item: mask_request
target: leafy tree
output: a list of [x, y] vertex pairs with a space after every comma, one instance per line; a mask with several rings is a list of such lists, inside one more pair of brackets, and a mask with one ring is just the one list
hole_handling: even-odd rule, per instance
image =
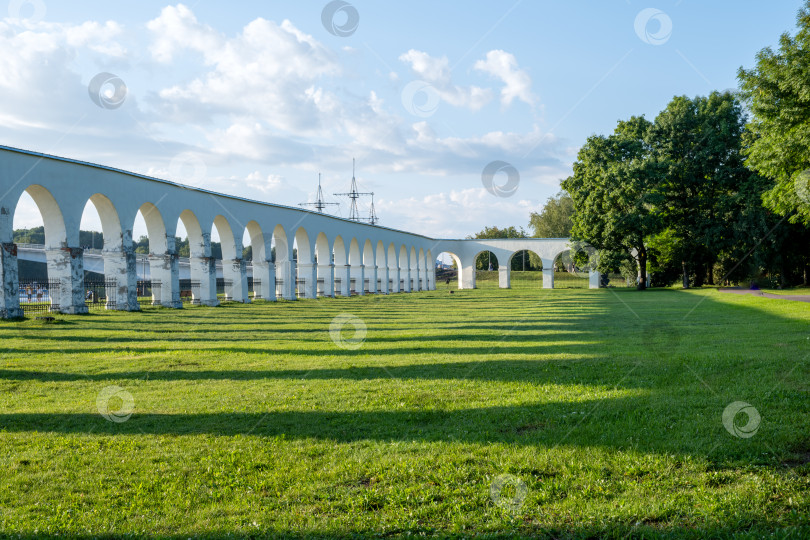
[[570, 194], [576, 209], [572, 217], [573, 224], [572, 233], [574, 238], [585, 241], [600, 252], [599, 270], [608, 271], [619, 267], [622, 261], [632, 257], [638, 270], [640, 290], [645, 288], [648, 253], [647, 237], [659, 231], [660, 223], [655, 209], [660, 202], [657, 191], [660, 180], [660, 168], [652, 156], [650, 147], [646, 141], [651, 125], [644, 117], [633, 117], [629, 120], [619, 122], [612, 136], [590, 136], [580, 151], [574, 166], [574, 175], [563, 181], [562, 186]]
[[700, 286], [706, 278], [711, 285], [714, 281], [713, 269], [720, 253], [732, 247], [734, 236], [732, 228], [733, 219], [746, 199], [738, 195], [744, 185], [751, 181], [752, 172], [745, 167], [742, 151], [742, 137], [746, 120], [739, 100], [731, 93], [713, 92], [707, 97], [688, 98], [684, 96], [675, 97], [656, 118], [648, 133], [648, 141], [662, 172], [660, 217], [664, 226], [673, 232], [668, 238], [670, 251], [681, 263], [685, 286], [689, 286], [690, 275], [695, 286]]
[[743, 98], [752, 115], [748, 128], [750, 132], [749, 144], [746, 150], [748, 166], [772, 180], [773, 184], [764, 196], [765, 205], [780, 215], [791, 215], [790, 222], [810, 225], [810, 173], [806, 172], [810, 165], [810, 49], [810, 0], [798, 14], [797, 21], [798, 31], [794, 37], [785, 32], [781, 37], [779, 51], [764, 47], [756, 56], [756, 67], [749, 70], [740, 67], [738, 74]]
[[567, 192], [561, 191], [555, 196], [548, 199], [543, 208], [539, 213], [535, 212], [531, 212], [529, 225], [533, 232], [533, 236], [537, 238], [569, 238], [573, 224], [571, 218], [574, 212], [574, 205], [573, 200]]

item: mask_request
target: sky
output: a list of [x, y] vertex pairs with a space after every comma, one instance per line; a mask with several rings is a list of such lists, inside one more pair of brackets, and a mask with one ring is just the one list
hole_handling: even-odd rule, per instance
[[[488, 226], [528, 228], [529, 216], [560, 190], [559, 183], [570, 174], [579, 149], [590, 135], [611, 133], [618, 121], [637, 114], [653, 119], [675, 95], [695, 96], [737, 88], [737, 69], [753, 66], [757, 51], [777, 44], [781, 33], [794, 30], [800, 0], [759, 1], [635, 0], [465, 2], [277, 1], [114, 2], [35, 0], [0, 3], [0, 144], [98, 163], [220, 192], [288, 206], [314, 200], [320, 172], [327, 201], [342, 203], [326, 210], [348, 218], [348, 200], [332, 193], [349, 191], [354, 157], [359, 191], [373, 193], [381, 225], [441, 238], [464, 238]], [[31, 199], [22, 199], [15, 216], [15, 229], [43, 223]], [[81, 228], [101, 229], [90, 203]], [[363, 198], [359, 210], [366, 216], [369, 199]], [[139, 221], [133, 233], [146, 232]]]

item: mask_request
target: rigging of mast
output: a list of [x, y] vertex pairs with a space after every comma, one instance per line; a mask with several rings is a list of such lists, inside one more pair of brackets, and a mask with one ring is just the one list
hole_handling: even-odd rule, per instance
[[325, 202], [321, 186], [321, 173], [319, 173], [317, 193], [315, 202], [298, 203], [300, 204], [298, 205], [303, 207], [310, 206], [314, 206], [318, 212], [323, 213], [324, 209], [328, 206], [339, 206], [339, 203], [335, 203]]
[[[373, 225], [375, 225], [379, 220], [375, 211], [373, 199], [374, 193], [372, 192], [359, 192], [357, 186], [355, 174], [355, 160], [353, 157], [353, 170], [350, 191], [345, 193], [334, 193], [335, 196], [346, 196], [350, 198], [350, 211], [349, 220], [360, 222], [366, 221]], [[356, 201], [362, 196], [371, 196], [372, 198], [370, 210], [368, 218], [361, 218]]]

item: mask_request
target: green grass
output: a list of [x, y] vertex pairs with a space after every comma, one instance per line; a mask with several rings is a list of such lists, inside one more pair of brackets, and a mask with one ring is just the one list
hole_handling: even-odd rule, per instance
[[[86, 316], [57, 316], [56, 323], [0, 321], [0, 535], [135, 536], [401, 536], [415, 535], [467, 537], [485, 535], [607, 537], [810, 537], [810, 378], [807, 304], [700, 290], [543, 290], [531, 285], [510, 290], [488, 289], [449, 292], [434, 292], [183, 309], [150, 308], [141, 313], [96, 312]], [[751, 438], [734, 437], [722, 424], [723, 409], [736, 400], [751, 403], [762, 417], [758, 430]], [[367, 339], [355, 350], [336, 347], [329, 334], [330, 323], [339, 314], [353, 314], [367, 324]], [[98, 395], [108, 386], [120, 386], [131, 396], [135, 412], [124, 422], [107, 421], [99, 412]], [[112, 413], [127, 403], [121, 393], [107, 402]], [[498, 484], [510, 480], [497, 497]]]

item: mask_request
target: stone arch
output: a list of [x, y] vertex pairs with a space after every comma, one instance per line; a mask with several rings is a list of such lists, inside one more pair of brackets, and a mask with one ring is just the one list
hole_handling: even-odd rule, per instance
[[420, 290], [427, 290], [427, 266], [425, 260], [425, 253], [424, 248], [420, 248], [417, 257], [418, 260], [417, 265], [419, 272], [419, 282]]
[[137, 298], [137, 275], [135, 267], [136, 261], [132, 245], [131, 228], [127, 229], [126, 235], [122, 229], [119, 213], [110, 199], [102, 193], [96, 193], [89, 198], [99, 217], [101, 224], [103, 240], [103, 269], [107, 302], [106, 308], [110, 309], [134, 311], [139, 309]]
[[411, 245], [410, 252], [409, 262], [410, 276], [410, 291], [419, 291], [419, 275], [417, 253], [415, 247]]
[[143, 219], [147, 230], [147, 236], [149, 243], [149, 284], [144, 283], [144, 289], [143, 294], [147, 294], [147, 290], [151, 290], [152, 304], [177, 308], [182, 307], [180, 295], [179, 268], [178, 254], [174, 236], [168, 236], [164, 219], [159, 209], [152, 202], [145, 202], [139, 207], [138, 211]]
[[[131, 238], [124, 239], [121, 224], [118, 212], [110, 199], [106, 196], [100, 193], [96, 193], [89, 198], [98, 213], [101, 222], [103, 239], [103, 251], [120, 251], [127, 247], [131, 247]], [[107, 269], [105, 260], [105, 274]]]
[[405, 292], [411, 292], [410, 283], [410, 272], [408, 258], [408, 252], [405, 245], [400, 245], [398, 264], [400, 276], [400, 291]]
[[211, 232], [213, 233], [213, 228], [216, 227], [220, 240], [223, 261], [242, 257], [241, 243], [241, 237], [237, 240], [227, 218], [221, 215], [217, 215], [214, 219]]
[[327, 236], [324, 232], [320, 232], [316, 237], [315, 246], [315, 254], [317, 261], [317, 295], [330, 297], [334, 295], [334, 284], [333, 286], [334, 272], [332, 254]]
[[245, 303], [249, 301], [246, 265], [243, 256], [242, 236], [236, 237], [228, 220], [223, 215], [218, 215], [214, 218], [212, 229], [216, 227], [220, 240], [222, 255], [222, 269], [225, 300], [235, 301]]
[[436, 265], [435, 260], [430, 249], [428, 249], [426, 253], [426, 258], [425, 260], [426, 264], [427, 286], [428, 290], [435, 290], [435, 267]]
[[[64, 313], [86, 313], [87, 309], [84, 303], [84, 272], [80, 248], [69, 247], [68, 231], [62, 210], [56, 199], [48, 189], [38, 184], [32, 184], [24, 190], [33, 200], [42, 218], [45, 236], [45, 247], [48, 283], [44, 285], [44, 293], [50, 300], [52, 308]], [[13, 281], [19, 283], [18, 269], [14, 268]], [[78, 226], [74, 234], [78, 237]], [[13, 211], [16, 212], [19, 199]], [[18, 315], [22, 314], [17, 306]], [[4, 275], [4, 280], [8, 281], [8, 277]], [[13, 214], [10, 220], [13, 225]]]
[[192, 303], [215, 307], [219, 302], [216, 292], [216, 267], [211, 251], [210, 232], [204, 232], [197, 217], [192, 210], [186, 209], [181, 212], [178, 219], [183, 225], [188, 235], [189, 249], [190, 278], [190, 291]]
[[60, 207], [56, 200], [49, 190], [44, 187], [37, 184], [29, 185], [24, 191], [28, 193], [34, 201], [42, 217], [45, 231], [45, 249], [60, 249], [67, 246], [67, 234], [64, 217]]
[[[463, 289], [465, 284], [469, 279], [468, 273], [470, 273], [470, 269], [465, 269], [462, 263], [461, 257], [452, 251], [445, 250], [436, 255], [438, 257], [445, 253], [451, 257], [455, 264], [457, 273], [457, 289]], [[452, 277], [447, 277], [442, 279], [448, 280]], [[472, 272], [474, 275], [474, 266]]]
[[377, 284], [377, 292], [384, 294], [389, 294], [388, 265], [386, 259], [386, 251], [382, 241], [378, 239], [376, 246], [376, 254], [375, 258], [376, 262]]
[[400, 281], [400, 272], [395, 244], [391, 242], [388, 247], [387, 252], [387, 260], [389, 279], [389, 292], [401, 292]]
[[281, 224], [277, 224], [274, 228], [271, 237], [271, 245], [275, 245], [271, 250], [271, 258], [273, 259], [275, 270], [275, 279], [276, 295], [288, 300], [293, 300], [296, 298], [295, 293], [295, 276], [296, 270], [293, 266], [292, 255], [292, 244], [289, 240], [285, 229]]
[[364, 294], [373, 294], [377, 292], [375, 253], [373, 245], [370, 239], [366, 239], [363, 246], [363, 254], [362, 254], [364, 277]]
[[354, 236], [350, 242], [349, 251], [350, 281], [350, 294], [363, 294], [364, 288], [363, 286], [364, 276], [363, 260], [358, 241]]
[[304, 227], [300, 227], [296, 230], [294, 243], [295, 243], [297, 255], [296, 264], [296, 297], [315, 298], [317, 293], [317, 274], [315, 266], [313, 262], [313, 244], [310, 240], [309, 235]]
[[334, 283], [335, 293], [347, 297], [350, 293], [350, 268], [348, 264], [348, 259], [347, 248], [342, 237], [339, 235], [335, 237], [333, 244], [334, 270]]
[[250, 243], [252, 250], [252, 259], [254, 263], [257, 261], [267, 261], [269, 254], [265, 247], [265, 241], [263, 232], [260, 225], [255, 220], [251, 220], [247, 224], [245, 228], [250, 239]]
[[258, 300], [269, 300], [271, 301], [276, 299], [275, 277], [275, 265], [270, 261], [272, 234], [270, 241], [266, 245], [266, 239], [261, 227], [255, 220], [250, 220], [244, 228], [250, 241], [251, 253], [252, 281], [253, 299]]
[[[139, 207], [139, 211], [146, 225], [149, 242], [150, 254], [161, 255], [161, 256], [167, 252], [167, 233], [165, 223], [159, 210], [152, 202], [146, 202]], [[176, 248], [172, 237], [172, 242], [171, 251], [176, 253]]]

